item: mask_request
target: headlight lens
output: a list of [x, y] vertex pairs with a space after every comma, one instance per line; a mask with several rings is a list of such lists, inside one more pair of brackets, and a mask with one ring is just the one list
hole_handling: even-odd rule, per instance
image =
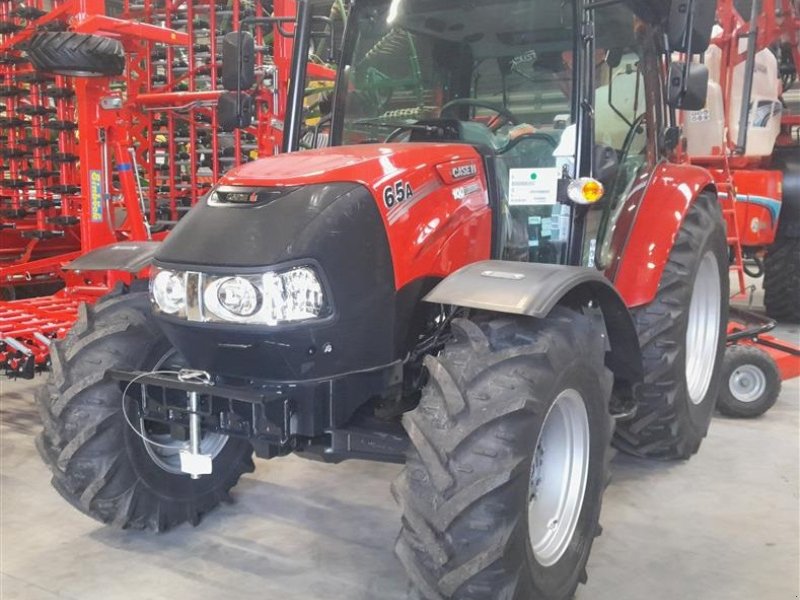
[[257, 287], [257, 283], [244, 276], [213, 278], [205, 288], [203, 295], [205, 308], [220, 318], [232, 320], [247, 319], [257, 313], [262, 304], [262, 295]]
[[326, 298], [324, 288], [314, 268], [309, 265], [284, 270], [257, 274], [218, 276], [195, 272], [180, 272], [154, 268], [151, 283], [151, 296], [158, 310], [163, 313], [201, 322], [228, 322], [276, 325], [326, 317], [330, 314], [330, 306]]
[[160, 311], [167, 314], [176, 315], [181, 313], [185, 310], [186, 302], [186, 273], [167, 270], [159, 270], [151, 280], [151, 296]]
[[320, 317], [324, 309], [325, 301], [321, 283], [312, 268], [300, 267], [278, 274], [270, 273], [264, 278], [265, 289], [272, 302], [273, 319], [277, 322], [291, 322]]

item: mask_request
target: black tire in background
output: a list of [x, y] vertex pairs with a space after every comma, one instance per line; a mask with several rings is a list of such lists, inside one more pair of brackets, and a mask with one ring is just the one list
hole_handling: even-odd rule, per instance
[[767, 250], [764, 266], [765, 274], [763, 283], [765, 308], [769, 317], [776, 320], [796, 323], [800, 323], [800, 158], [797, 148], [777, 148], [773, 154], [772, 168], [779, 170], [783, 174], [781, 208], [775, 242]]
[[765, 311], [770, 318], [780, 321], [796, 323], [800, 322], [800, 237], [792, 237], [785, 235], [779, 230], [777, 240], [768, 248], [764, 264], [765, 275], [763, 283]]
[[125, 57], [122, 44], [117, 40], [106, 37], [68, 32], [42, 32], [33, 36], [25, 50], [31, 62], [37, 70], [69, 76], [119, 76], [125, 71]]
[[[83, 306], [75, 326], [63, 341], [54, 343], [51, 349], [52, 369], [46, 384], [37, 392], [37, 402], [44, 428], [36, 443], [40, 454], [53, 473], [52, 484], [59, 493], [77, 509], [97, 520], [117, 527], [163, 531], [187, 521], [197, 525], [203, 515], [229, 498], [228, 493], [242, 474], [253, 470], [252, 447], [245, 441], [230, 437], [213, 458], [213, 473], [193, 480], [190, 476], [166, 471], [153, 458], [154, 446], [145, 443], [124, 420], [121, 384], [107, 376], [106, 371], [111, 368], [130, 370], [149, 369], [169, 351], [169, 345], [151, 315], [147, 292], [126, 293], [121, 288], [91, 307]], [[128, 402], [129, 417], [135, 424], [133, 405]]]
[[729, 417], [752, 418], [762, 415], [775, 404], [781, 389], [781, 378], [777, 365], [770, 355], [757, 347], [745, 344], [737, 344], [727, 347], [722, 364], [722, 382], [717, 407], [720, 413]]
[[[579, 583], [586, 581], [585, 567], [594, 538], [599, 532], [599, 515], [604, 491], [611, 426], [607, 407], [614, 376], [604, 366], [603, 326], [594, 319], [558, 307], [544, 320], [499, 315], [453, 320], [454, 338], [438, 357], [425, 358], [430, 377], [418, 407], [402, 418], [411, 442], [405, 468], [392, 487], [404, 517], [395, 550], [407, 572], [414, 592], [425, 599], [510, 599], [565, 600], [572, 597]], [[541, 535], [544, 519], [529, 519], [529, 510], [547, 509], [548, 491], [578, 480], [559, 476], [570, 469], [558, 469], [558, 456], [574, 455], [584, 459], [580, 504], [564, 502], [574, 509], [564, 513], [565, 530], [553, 523], [553, 539]], [[582, 452], [561, 452], [551, 434], [569, 429], [570, 414], [577, 416], [585, 435], [565, 436], [570, 439], [583, 439]], [[541, 493], [539, 503], [530, 501]]]
[[[632, 311], [638, 332], [645, 374], [644, 383], [638, 388], [638, 408], [633, 418], [617, 421], [614, 440], [615, 446], [622, 451], [636, 456], [661, 459], [685, 459], [696, 453], [708, 430], [718, 395], [728, 316], [729, 289], [727, 244], [724, 221], [714, 193], [702, 192], [687, 213], [669, 257], [654, 302]], [[719, 316], [715, 327], [701, 328], [702, 310], [695, 311], [699, 318], [689, 319], [693, 300], [698, 303], [701, 293], [712, 293], [707, 286], [714, 285], [713, 277], [719, 278], [719, 297], [714, 306]], [[707, 355], [699, 356], [696, 343], [692, 349], [687, 341], [687, 331], [716, 333], [716, 344], [704, 343], [709, 349]]]

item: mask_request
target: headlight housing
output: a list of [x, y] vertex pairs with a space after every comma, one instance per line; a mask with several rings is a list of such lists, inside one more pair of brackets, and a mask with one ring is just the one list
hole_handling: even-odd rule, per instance
[[186, 273], [168, 270], [159, 270], [153, 273], [150, 282], [150, 287], [151, 299], [160, 311], [167, 314], [178, 316], [184, 316], [186, 307]]
[[[183, 272], [154, 268], [151, 277], [151, 295], [155, 308], [162, 313], [185, 318], [190, 321], [259, 324], [271, 326], [327, 317], [330, 313], [330, 306], [322, 283], [314, 266], [306, 265], [255, 274], [214, 275], [190, 271]], [[174, 282], [182, 280], [183, 302], [176, 311], [178, 289]]]

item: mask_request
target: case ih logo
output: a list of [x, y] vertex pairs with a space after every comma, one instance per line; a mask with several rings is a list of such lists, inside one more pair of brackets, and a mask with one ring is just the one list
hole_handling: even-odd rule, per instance
[[453, 168], [451, 172], [452, 178], [456, 180], [462, 179], [473, 176], [477, 174], [477, 167], [473, 164], [469, 164], [458, 166]]

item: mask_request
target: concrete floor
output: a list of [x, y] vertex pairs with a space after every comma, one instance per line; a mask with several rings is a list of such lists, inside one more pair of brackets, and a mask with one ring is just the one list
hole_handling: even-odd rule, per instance
[[[4, 600], [205, 600], [257, 598], [271, 600], [388, 600], [405, 598], [405, 575], [392, 550], [400, 516], [388, 491], [400, 467], [355, 461], [332, 467], [292, 457], [257, 463], [257, 471], [243, 479], [234, 491], [235, 504], [222, 506], [196, 528], [186, 525], [164, 535], [116, 531], [103, 527], [68, 506], [49, 485], [49, 476], [32, 443], [40, 427], [31, 394], [38, 382], [0, 380], [0, 596]], [[763, 417], [752, 421], [716, 417], [700, 454], [687, 463], [661, 464], [618, 456], [613, 463], [613, 480], [606, 493], [602, 517], [604, 532], [595, 544], [589, 564], [589, 582], [579, 590], [579, 600], [791, 600], [800, 594], [800, 558], [798, 474], [800, 467], [800, 379], [787, 382], [775, 407]], [[781, 333], [800, 341], [800, 329], [782, 327]]]

